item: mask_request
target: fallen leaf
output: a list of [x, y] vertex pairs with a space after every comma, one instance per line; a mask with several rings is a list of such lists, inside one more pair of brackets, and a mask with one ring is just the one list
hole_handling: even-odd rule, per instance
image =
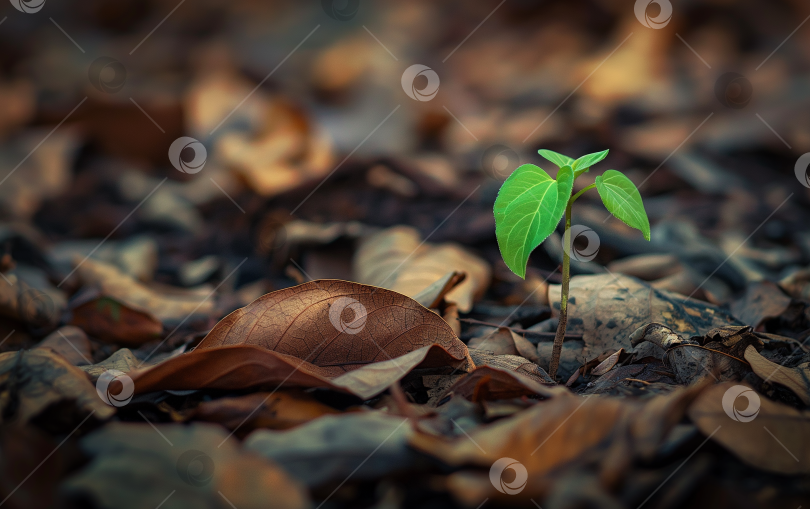
[[784, 313], [790, 305], [792, 300], [774, 283], [767, 281], [763, 281], [748, 286], [743, 297], [732, 303], [730, 308], [733, 315], [744, 323], [756, 329], [767, 319], [777, 317]]
[[70, 325], [60, 327], [60, 328], [50, 334], [42, 341], [35, 346], [35, 348], [46, 348], [62, 356], [71, 364], [75, 366], [86, 365], [91, 364], [92, 355], [90, 342], [87, 336], [83, 330], [77, 327]]
[[540, 380], [535, 376], [530, 376], [522, 372], [496, 366], [487, 365], [478, 367], [468, 374], [464, 375], [457, 381], [436, 397], [436, 401], [440, 402], [451, 393], [473, 401], [492, 401], [525, 396], [541, 396], [547, 398], [568, 391], [561, 387], [554, 386], [549, 382]]
[[[739, 325], [738, 321], [718, 307], [666, 291], [653, 288], [645, 282], [627, 276], [606, 274], [589, 276], [576, 276], [571, 278], [568, 308], [568, 332], [576, 334], [581, 332], [585, 346], [579, 355], [592, 358], [609, 349], [632, 351], [629, 335], [642, 326], [654, 322], [664, 323], [675, 332], [685, 337], [702, 335], [717, 327], [728, 325]], [[560, 285], [549, 285], [549, 299], [555, 316], [559, 315]], [[569, 371], [563, 376], [571, 376]]]
[[480, 349], [484, 351], [490, 351], [497, 355], [517, 355], [530, 360], [535, 363], [539, 363], [540, 359], [537, 353], [536, 347], [523, 337], [506, 327], [500, 327], [491, 333], [484, 336], [479, 336], [471, 339], [468, 343], [468, 348], [473, 349]]
[[463, 372], [472, 364], [468, 356], [455, 357], [439, 345], [425, 346], [391, 360], [349, 366], [353, 370], [347, 371], [340, 365], [321, 367], [290, 355], [283, 354], [252, 345], [235, 345], [231, 346], [199, 349], [169, 359], [150, 368], [139, 369], [129, 373], [134, 383], [136, 394], [164, 390], [226, 389], [232, 390], [267, 386], [274, 390], [280, 387], [320, 387], [353, 394], [365, 400], [382, 392], [402, 378], [415, 368], [420, 367]]
[[95, 506], [104, 508], [125, 507], [211, 507], [213, 499], [226, 508], [223, 498], [240, 509], [275, 507], [294, 509], [310, 507], [309, 497], [301, 484], [284, 472], [279, 466], [242, 449], [236, 439], [228, 439], [228, 434], [218, 425], [197, 423], [189, 425], [173, 424], [154, 425], [114, 422], [83, 438], [80, 443], [81, 449], [92, 458], [89, 464], [62, 484], [62, 494], [73, 504], [86, 505], [90, 499]]
[[94, 384], [100, 375], [109, 370], [115, 370], [128, 373], [141, 363], [128, 348], [121, 348], [113, 353], [110, 357], [101, 362], [96, 364], [79, 366], [79, 369], [85, 372]]
[[476, 366], [489, 366], [523, 374], [535, 380], [540, 383], [553, 385], [555, 383], [544, 369], [527, 359], [517, 355], [495, 355], [483, 350], [471, 349], [470, 354]]
[[[710, 437], [744, 462], [758, 469], [781, 474], [793, 475], [810, 473], [810, 412], [803, 412], [760, 396], [754, 390], [745, 386], [722, 383], [713, 386], [703, 392], [689, 408], [688, 415], [704, 435]], [[746, 408], [740, 408], [738, 402], [747, 399]]]
[[[451, 491], [462, 501], [469, 504], [487, 497], [504, 500], [528, 501], [532, 497], [547, 495], [553, 476], [562, 469], [586, 462], [597, 463], [603, 485], [617, 486], [635, 457], [649, 457], [651, 450], [655, 451], [673, 426], [682, 419], [688, 404], [703, 388], [682, 389], [666, 396], [657, 396], [644, 401], [633, 401], [591, 396], [579, 397], [560, 387], [555, 397], [542, 401], [515, 415], [469, 431], [467, 436], [449, 440], [417, 431], [411, 440], [411, 446], [454, 467], [475, 466], [489, 468], [503, 457], [522, 463], [528, 475], [524, 490], [506, 496], [492, 484], [484, 481], [466, 492], [462, 487], [473, 487], [455, 474], [449, 479]], [[645, 414], [644, 422], [637, 422], [637, 416]]]
[[50, 286], [42, 277], [24, 277], [28, 274], [21, 274], [20, 278], [15, 274], [0, 278], [0, 314], [19, 320], [37, 329], [47, 329], [52, 330], [57, 325], [66, 306], [66, 298], [63, 292]]
[[385, 289], [339, 280], [319, 280], [270, 293], [223, 318], [200, 343], [197, 350], [230, 345], [254, 345], [282, 354], [293, 356], [329, 370], [334, 376], [370, 363], [389, 360], [429, 345], [439, 345], [456, 358], [468, 357], [467, 349], [444, 320], [406, 296]]
[[448, 272], [461, 271], [467, 273], [467, 278], [444, 296], [446, 301], [458, 304], [459, 312], [468, 313], [472, 308], [473, 302], [482, 296], [489, 285], [491, 271], [488, 263], [459, 245], [450, 243], [436, 245], [423, 242], [417, 230], [407, 226], [396, 226], [364, 238], [358, 247], [353, 261], [355, 279], [362, 283], [383, 287], [414, 298], [429, 287], [447, 276]]
[[340, 411], [319, 402], [310, 394], [294, 389], [283, 389], [271, 393], [265, 392], [257, 392], [241, 396], [219, 398], [211, 401], [204, 401], [187, 414], [187, 418], [195, 420], [218, 423], [228, 429], [246, 433], [258, 428], [286, 429], [295, 427], [327, 414], [338, 414]]
[[632, 345], [636, 346], [643, 341], [649, 341], [664, 351], [664, 358], [675, 374], [679, 384], [690, 384], [706, 377], [711, 377], [718, 381], [739, 380], [751, 370], [744, 358], [745, 351], [751, 344], [761, 349], [763, 346], [762, 341], [752, 332], [750, 326], [737, 326], [721, 327], [710, 331], [703, 337], [686, 339], [677, 334], [671, 329], [658, 323], [652, 323], [637, 329], [630, 337]]
[[309, 423], [287, 431], [256, 430], [245, 439], [244, 447], [280, 464], [295, 478], [311, 487], [319, 486], [329, 482], [341, 482], [349, 478], [362, 481], [405, 472], [419, 464], [420, 456], [408, 447], [409, 440], [413, 433], [407, 418], [388, 415], [380, 411], [372, 411], [321, 417]]
[[806, 405], [810, 405], [810, 363], [805, 362], [794, 368], [787, 368], [771, 361], [762, 356], [753, 346], [748, 346], [745, 351], [744, 356], [749, 363], [754, 373], [764, 380], [771, 381], [777, 383], [786, 387], [796, 394]]
[[81, 328], [94, 337], [102, 341], [126, 346], [137, 347], [147, 342], [159, 339], [163, 329], [161, 321], [146, 310], [132, 307], [112, 297], [100, 295], [92, 295], [98, 293], [91, 290], [88, 294], [75, 298], [72, 304], [70, 323]]
[[150, 287], [143, 284], [111, 265], [88, 259], [76, 268], [76, 274], [83, 285], [98, 290], [99, 294], [124, 304], [130, 308], [151, 314], [164, 324], [177, 324], [196, 315], [207, 316], [214, 308], [214, 301], [210, 298], [211, 293], [210, 289], [203, 287], [196, 289], [185, 289], [156, 285]]
[[96, 388], [89, 382], [84, 372], [72, 365], [64, 358], [48, 349], [35, 349], [30, 351], [8, 352], [0, 354], [0, 405], [3, 424], [22, 424], [34, 421], [42, 427], [51, 430], [70, 430], [91, 414], [98, 420], [104, 420], [115, 414], [115, 409], [103, 402], [96, 392]]

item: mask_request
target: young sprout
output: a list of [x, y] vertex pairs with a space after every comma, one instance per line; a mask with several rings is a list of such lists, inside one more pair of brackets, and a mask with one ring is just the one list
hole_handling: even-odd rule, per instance
[[[507, 266], [517, 275], [524, 279], [530, 253], [544, 241], [556, 228], [561, 218], [565, 216], [565, 231], [564, 246], [570, 246], [571, 210], [573, 202], [587, 191], [596, 188], [607, 210], [626, 224], [641, 231], [646, 240], [650, 241], [650, 227], [640, 194], [635, 185], [622, 173], [612, 169], [595, 178], [595, 183], [584, 188], [572, 196], [573, 184], [577, 178], [607, 156], [608, 150], [582, 156], [575, 160], [567, 156], [548, 150], [540, 150], [538, 154], [559, 167], [556, 180], [551, 178], [541, 167], [530, 164], [520, 165], [504, 182], [493, 205], [496, 224], [496, 235], [502, 257]], [[564, 249], [562, 271], [562, 286], [559, 323], [554, 342], [548, 374], [555, 380], [567, 323], [567, 308], [570, 274], [570, 249]]]

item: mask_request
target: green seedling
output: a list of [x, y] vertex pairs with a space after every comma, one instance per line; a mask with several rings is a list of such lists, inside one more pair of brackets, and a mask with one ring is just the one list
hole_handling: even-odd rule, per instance
[[[565, 237], [562, 245], [570, 247], [571, 205], [586, 191], [596, 188], [607, 210], [626, 224], [641, 231], [646, 240], [650, 241], [650, 226], [639, 191], [629, 178], [620, 172], [611, 169], [595, 179], [595, 183], [572, 195], [575, 180], [608, 155], [608, 150], [582, 156], [576, 160], [549, 150], [540, 150], [538, 154], [559, 167], [556, 180], [551, 178], [544, 170], [533, 164], [522, 164], [507, 178], [500, 189], [494, 205], [497, 239], [504, 263], [517, 275], [524, 279], [530, 253], [536, 248], [555, 230], [561, 219], [565, 216]], [[548, 374], [555, 380], [567, 323], [567, 309], [570, 274], [570, 249], [563, 248], [562, 286], [559, 323], [554, 342]]]

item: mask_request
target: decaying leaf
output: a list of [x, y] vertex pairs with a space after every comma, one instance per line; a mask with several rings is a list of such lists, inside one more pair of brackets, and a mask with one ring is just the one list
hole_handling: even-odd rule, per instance
[[136, 347], [146, 342], [158, 340], [163, 329], [161, 321], [149, 312], [143, 309], [130, 306], [112, 297], [100, 295], [88, 295], [74, 301], [72, 306], [70, 323], [81, 328], [100, 340], [126, 346]]
[[286, 471], [301, 482], [309, 486], [318, 486], [330, 481], [339, 483], [350, 477], [357, 480], [375, 479], [397, 472], [404, 472], [414, 467], [420, 456], [408, 447], [409, 440], [413, 433], [407, 418], [389, 415], [379, 411], [371, 411], [321, 417], [309, 423], [288, 431], [257, 430], [245, 439], [245, 448], [283, 465]]
[[0, 314], [16, 319], [35, 328], [47, 328], [52, 330], [58, 323], [66, 306], [66, 298], [63, 292], [48, 285], [42, 277], [32, 277], [24, 278], [14, 274], [0, 278]]
[[767, 281], [752, 284], [748, 287], [744, 296], [731, 305], [731, 312], [738, 319], [756, 329], [765, 319], [777, 317], [786, 311], [791, 302], [791, 298], [782, 291], [776, 284]]
[[124, 304], [133, 309], [148, 312], [165, 324], [176, 324], [194, 315], [207, 316], [214, 308], [214, 302], [211, 298], [211, 290], [207, 288], [189, 289], [172, 288], [164, 286], [146, 286], [113, 266], [87, 258], [75, 271], [84, 286], [96, 289], [102, 295]]
[[46, 348], [62, 356], [71, 364], [75, 366], [87, 365], [91, 364], [92, 355], [90, 342], [83, 330], [74, 326], [68, 325], [60, 328], [50, 334], [34, 347], [39, 348]]
[[744, 357], [746, 349], [752, 345], [759, 349], [763, 347], [762, 341], [755, 335], [748, 326], [735, 326], [723, 327], [711, 330], [704, 337], [687, 339], [677, 334], [671, 329], [658, 323], [652, 323], [636, 330], [630, 337], [632, 345], [636, 346], [645, 340], [654, 344], [664, 351], [664, 359], [672, 368], [679, 383], [689, 384], [706, 377], [711, 377], [717, 381], [740, 380], [744, 374], [748, 373], [750, 368]]
[[79, 366], [79, 368], [86, 373], [94, 384], [101, 374], [108, 370], [117, 370], [126, 373], [132, 370], [141, 363], [128, 348], [121, 348], [116, 351], [108, 358], [101, 362], [96, 364]]
[[468, 343], [469, 349], [479, 349], [485, 351], [490, 351], [497, 355], [518, 355], [530, 360], [535, 363], [539, 363], [539, 359], [536, 347], [523, 337], [506, 327], [500, 327], [491, 333], [471, 339]]
[[0, 405], [3, 422], [11, 424], [21, 424], [35, 421], [46, 429], [69, 430], [91, 414], [98, 420], [104, 420], [115, 413], [115, 409], [105, 404], [97, 394], [96, 389], [81, 370], [71, 364], [64, 358], [48, 349], [37, 349], [29, 351], [7, 352], [0, 355]]
[[157, 424], [154, 429], [146, 423], [119, 423], [115, 422], [83, 438], [80, 444], [83, 451], [92, 458], [90, 464], [63, 484], [62, 491], [68, 500], [85, 505], [89, 499], [97, 507], [105, 508], [126, 507], [211, 507], [211, 501], [226, 499], [239, 508], [257, 508], [302, 509], [310, 507], [309, 498], [302, 485], [276, 465], [242, 449], [236, 439], [230, 438], [225, 430], [215, 425], [198, 423], [187, 426], [179, 424]]
[[478, 367], [470, 373], [462, 376], [452, 385], [436, 396], [435, 401], [440, 404], [444, 398], [451, 393], [473, 401], [490, 401], [525, 396], [539, 396], [547, 398], [568, 391], [561, 387], [554, 386], [550, 381], [550, 377], [546, 374], [544, 379], [516, 370], [493, 365], [484, 365]]
[[271, 393], [257, 392], [241, 396], [219, 398], [211, 401], [203, 401], [185, 416], [189, 419], [217, 423], [231, 430], [239, 429], [240, 433], [246, 433], [258, 428], [281, 429], [293, 428], [324, 415], [341, 413], [339, 411], [319, 402], [311, 395], [297, 389], [283, 389]]
[[[576, 276], [571, 278], [568, 311], [568, 332], [582, 334], [585, 346], [580, 355], [590, 359], [609, 349], [631, 348], [629, 336], [640, 327], [653, 322], [664, 323], [675, 332], [685, 337], [702, 335], [717, 327], [739, 324], [736, 319], [715, 306], [666, 291], [656, 289], [637, 279], [620, 275], [605, 274], [589, 276]], [[553, 305], [553, 313], [558, 314], [561, 285], [549, 285], [549, 300]]]
[[523, 374], [543, 384], [553, 384], [555, 383], [543, 368], [525, 358], [518, 355], [505, 355], [503, 354], [495, 355], [483, 350], [473, 349], [469, 353], [477, 366], [489, 366]]
[[730, 451], [746, 463], [759, 469], [782, 474], [810, 474], [810, 412], [803, 412], [760, 396], [754, 390], [744, 386], [727, 383], [720, 383], [703, 392], [689, 408], [688, 415], [703, 433]]
[[411, 297], [414, 297], [447, 275], [450, 271], [464, 271], [468, 277], [456, 287], [445, 295], [445, 300], [456, 303], [462, 313], [470, 312], [474, 301], [482, 296], [488, 286], [491, 273], [488, 263], [459, 245], [450, 243], [436, 245], [423, 242], [416, 228], [399, 226], [387, 229], [363, 239], [358, 248], [353, 262], [355, 279], [362, 283], [383, 287]]
[[810, 363], [804, 363], [794, 368], [790, 368], [784, 367], [765, 358], [752, 346], [748, 346], [744, 354], [745, 360], [749, 362], [751, 367], [752, 371], [763, 379], [785, 386], [795, 393], [806, 405], [810, 405]]
[[520, 462], [526, 469], [528, 477], [524, 490], [506, 496], [487, 481], [486, 476], [463, 471], [450, 477], [450, 489], [462, 502], [470, 504], [488, 497], [497, 499], [511, 496], [518, 501], [548, 494], [555, 473], [564, 467], [594, 463], [601, 474], [603, 484], [610, 485], [619, 481], [634, 457], [647, 457], [658, 448], [669, 431], [683, 416], [689, 403], [702, 391], [703, 387], [677, 390], [668, 396], [658, 396], [643, 402], [604, 398], [595, 396], [579, 397], [572, 395], [564, 388], [552, 398], [542, 401], [515, 415], [469, 431], [470, 438], [460, 437], [450, 441], [417, 431], [410, 443], [417, 449], [433, 456], [452, 466], [480, 466], [488, 469], [498, 460], [505, 457]]

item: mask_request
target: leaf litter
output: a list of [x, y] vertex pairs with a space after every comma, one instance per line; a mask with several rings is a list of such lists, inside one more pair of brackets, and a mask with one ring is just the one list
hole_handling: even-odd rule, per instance
[[[109, 95], [87, 82], [86, 62], [39, 37], [57, 21], [90, 53], [103, 37], [109, 52], [127, 45], [159, 13], [118, 6], [25, 17], [42, 30], [22, 30], [10, 14], [0, 38], [27, 51], [7, 54], [0, 86], [0, 159], [9, 172], [0, 192], [0, 504], [9, 507], [282, 507], [286, 508], [369, 507], [797, 507], [807, 503], [810, 456], [810, 236], [806, 223], [810, 197], [793, 177], [797, 154], [741, 118], [704, 100], [714, 81], [694, 58], [696, 52], [718, 67], [725, 61], [759, 61], [808, 14], [798, 5], [771, 14], [775, 32], [728, 22], [723, 9], [678, 5], [679, 31], [639, 28], [632, 10], [592, 3], [531, 6], [520, 2], [447, 8], [423, 1], [359, 7], [371, 17], [343, 24], [321, 8], [282, 2], [267, 10], [240, 2], [181, 8], [126, 63], [129, 90]], [[650, 243], [605, 213], [597, 199], [584, 194], [572, 219], [595, 232], [600, 243], [593, 261], [573, 260], [566, 339], [557, 380], [547, 374], [559, 310], [563, 228], [543, 223], [544, 249], [509, 261], [527, 268], [522, 280], [500, 260], [492, 207], [502, 182], [518, 165], [540, 162], [534, 150], [542, 145], [570, 154], [611, 147], [604, 164], [628, 170], [626, 180], [594, 168], [575, 185], [610, 187], [616, 199], [639, 187], [650, 221], [621, 217], [650, 236]], [[790, 43], [760, 71], [758, 112], [797, 147], [810, 137], [808, 115], [794, 105], [807, 102]], [[368, 134], [402, 100], [400, 63], [449, 53], [437, 100], [409, 103]], [[176, 172], [165, 158], [173, 139], [195, 135], [209, 155], [199, 175]], [[265, 75], [317, 24], [320, 32], [269, 79]], [[762, 17], [755, 6], [735, 5], [746, 20]], [[267, 48], [272, 59], [252, 61], [256, 46]], [[165, 48], [191, 46], [187, 61]], [[60, 124], [85, 95], [88, 101]], [[495, 146], [501, 158], [482, 153]]]

